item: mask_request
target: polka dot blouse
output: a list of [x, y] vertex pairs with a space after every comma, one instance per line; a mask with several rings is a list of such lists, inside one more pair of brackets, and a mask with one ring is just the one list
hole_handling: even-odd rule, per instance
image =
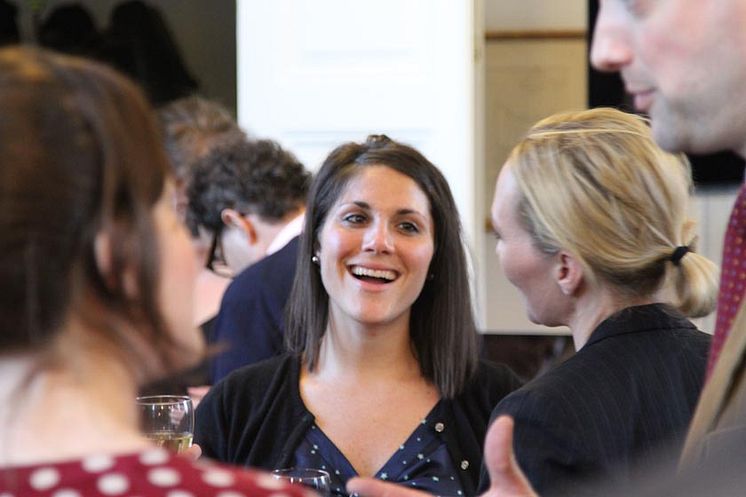
[[101, 455], [62, 463], [6, 468], [0, 469], [0, 497], [211, 497], [310, 497], [316, 495], [299, 487], [289, 487], [265, 473], [238, 469], [213, 463], [201, 462], [195, 463], [161, 449], [153, 449], [139, 453], [116, 457]]

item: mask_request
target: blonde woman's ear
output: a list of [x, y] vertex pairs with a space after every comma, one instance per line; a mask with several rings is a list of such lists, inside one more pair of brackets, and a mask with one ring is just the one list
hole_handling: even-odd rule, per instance
[[555, 278], [558, 285], [562, 293], [567, 296], [571, 296], [575, 294], [580, 287], [584, 279], [583, 267], [577, 259], [572, 254], [562, 251], [558, 252], [558, 259]]

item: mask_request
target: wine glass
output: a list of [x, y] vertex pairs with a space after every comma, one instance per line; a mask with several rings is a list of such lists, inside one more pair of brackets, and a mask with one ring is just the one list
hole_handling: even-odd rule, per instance
[[331, 496], [330, 489], [331, 481], [329, 473], [323, 470], [307, 468], [286, 468], [282, 469], [277, 469], [272, 472], [273, 477], [290, 484], [297, 484], [306, 486], [315, 490], [322, 496], [327, 497]]
[[136, 399], [140, 415], [141, 428], [144, 435], [160, 447], [164, 447], [172, 451], [179, 452], [188, 449], [192, 444], [194, 428], [194, 411], [191, 399], [187, 396], [165, 395], [143, 396]]

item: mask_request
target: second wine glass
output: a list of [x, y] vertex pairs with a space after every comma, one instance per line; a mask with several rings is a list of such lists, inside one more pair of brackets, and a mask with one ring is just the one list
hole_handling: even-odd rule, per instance
[[331, 497], [330, 489], [331, 479], [329, 473], [323, 470], [307, 468], [285, 468], [283, 469], [277, 469], [272, 472], [273, 477], [290, 484], [299, 484], [311, 488], [315, 490], [324, 497]]

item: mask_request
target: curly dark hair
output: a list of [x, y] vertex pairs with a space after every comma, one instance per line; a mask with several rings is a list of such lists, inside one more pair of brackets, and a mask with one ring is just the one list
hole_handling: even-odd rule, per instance
[[311, 175], [292, 153], [285, 150], [274, 140], [265, 140], [230, 142], [216, 145], [210, 153], [194, 164], [192, 181], [188, 188], [189, 206], [187, 214], [187, 222], [192, 229], [199, 225], [215, 233], [222, 225], [221, 212], [228, 207], [244, 214], [255, 214], [269, 222], [279, 222], [289, 213], [299, 208], [304, 202], [310, 183]]

